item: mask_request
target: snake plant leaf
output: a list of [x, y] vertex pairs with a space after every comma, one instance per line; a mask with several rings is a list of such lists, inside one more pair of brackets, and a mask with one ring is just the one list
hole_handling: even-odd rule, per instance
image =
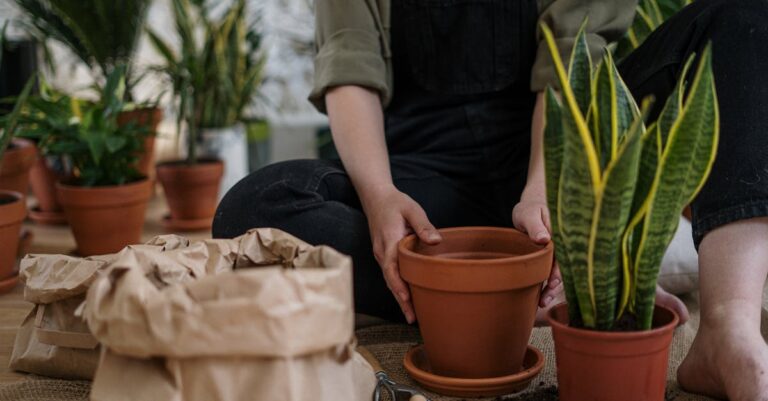
[[719, 119], [712, 67], [710, 45], [704, 51], [684, 107], [679, 118], [670, 131], [667, 144], [662, 153], [657, 173], [648, 198], [647, 212], [635, 263], [636, 279], [635, 309], [641, 329], [651, 328], [654, 306], [656, 281], [660, 264], [665, 250], [674, 235], [682, 209], [692, 200], [704, 184], [714, 162], [719, 136]]
[[585, 29], [588, 21], [585, 19], [580, 28], [576, 37], [574, 46], [571, 53], [568, 70], [568, 81], [576, 99], [579, 109], [585, 117], [588, 113], [591, 101], [592, 81], [592, 62], [591, 57], [586, 39]]
[[547, 201], [550, 214], [550, 226], [554, 243], [556, 247], [555, 256], [560, 268], [563, 283], [565, 287], [566, 299], [569, 310], [569, 318], [580, 320], [580, 316], [571, 269], [571, 264], [568, 259], [567, 250], [563, 245], [562, 234], [558, 216], [559, 192], [558, 188], [560, 184], [561, 178], [564, 138], [562, 123], [562, 109], [552, 87], [547, 87], [545, 95], [545, 107], [546, 123], [544, 133], [544, 156], [545, 160]]
[[[563, 165], [570, 168], [563, 168], [558, 189], [559, 194], [558, 217], [562, 233], [562, 245], [568, 249], [568, 261], [573, 273], [573, 281], [583, 323], [587, 327], [595, 327], [595, 315], [594, 294], [590, 292], [588, 276], [588, 250], [589, 234], [600, 178], [599, 162], [590, 133], [573, 91], [569, 83], [564, 65], [560, 56], [551, 31], [543, 22], [541, 28], [554, 63], [555, 71], [562, 89], [563, 103]], [[561, 205], [568, 205], [565, 209]]]
[[677, 84], [672, 94], [668, 97], [667, 101], [658, 118], [658, 125], [660, 140], [660, 145], [662, 148], [666, 146], [667, 140], [672, 127], [678, 118], [683, 105], [683, 95], [685, 91], [685, 81], [696, 54], [692, 54], [687, 61], [684, 66]]
[[624, 232], [629, 217], [635, 189], [642, 147], [641, 137], [644, 131], [644, 119], [648, 112], [649, 106], [645, 105], [643, 114], [637, 118], [627, 134], [627, 138], [616, 157], [612, 160], [607, 168], [596, 202], [590, 235], [588, 254], [590, 265], [590, 287], [594, 290], [597, 321], [595, 326], [601, 330], [608, 330], [612, 328], [616, 314], [617, 300], [621, 286], [622, 269], [621, 264], [621, 244], [619, 240]]

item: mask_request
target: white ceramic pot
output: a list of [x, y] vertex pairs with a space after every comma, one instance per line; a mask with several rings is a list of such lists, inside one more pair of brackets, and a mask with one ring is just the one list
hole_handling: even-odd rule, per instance
[[240, 180], [248, 175], [248, 147], [245, 126], [240, 123], [233, 126], [225, 128], [209, 129], [201, 129], [198, 141], [198, 156], [216, 158], [224, 162], [224, 175], [222, 178], [219, 196], [221, 198]]

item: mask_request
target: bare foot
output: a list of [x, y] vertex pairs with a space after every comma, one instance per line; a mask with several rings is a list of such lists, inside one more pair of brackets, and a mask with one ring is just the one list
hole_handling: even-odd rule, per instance
[[678, 298], [676, 296], [669, 293], [657, 285], [656, 290], [656, 304], [664, 306], [676, 312], [680, 320], [679, 325], [685, 324], [690, 318], [688, 310], [685, 304]]
[[768, 347], [760, 334], [731, 325], [721, 325], [717, 327], [701, 327], [687, 356], [679, 368], [677, 374], [679, 384], [685, 391], [733, 401], [768, 401]]

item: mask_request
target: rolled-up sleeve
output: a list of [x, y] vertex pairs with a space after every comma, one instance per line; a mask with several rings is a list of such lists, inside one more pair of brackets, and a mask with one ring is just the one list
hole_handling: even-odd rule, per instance
[[382, 47], [382, 39], [378, 26], [380, 26], [380, 16], [375, 14], [379, 10], [371, 5], [370, 0], [318, 0], [315, 5], [316, 25], [316, 54], [314, 62], [314, 81], [309, 100], [320, 112], [326, 112], [324, 95], [329, 88], [342, 85], [354, 85], [366, 87], [378, 91], [383, 104], [388, 104], [392, 92], [387, 82], [387, 64]]
[[[577, 34], [584, 19], [588, 17], [588, 24], [586, 29], [588, 46], [593, 60], [597, 60], [602, 56], [603, 50], [608, 44], [621, 38], [630, 26], [634, 17], [638, 0], [550, 0], [543, 3], [539, 21], [545, 23], [552, 29], [560, 55], [567, 62]], [[531, 77], [531, 89], [536, 92], [544, 90], [548, 84], [555, 88], [559, 88], [554, 69], [553, 62], [546, 44], [543, 40], [539, 28], [539, 43]]]

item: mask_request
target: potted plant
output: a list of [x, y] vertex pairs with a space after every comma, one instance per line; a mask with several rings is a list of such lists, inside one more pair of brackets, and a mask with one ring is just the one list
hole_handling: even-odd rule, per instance
[[687, 93], [685, 81], [691, 62], [686, 65], [676, 89], [663, 106], [657, 121], [646, 127], [644, 120], [648, 113], [649, 101], [639, 111], [608, 52], [594, 73], [582, 28], [577, 38], [567, 73], [557, 50], [551, 31], [543, 24], [542, 31], [551, 53], [560, 85], [562, 101], [548, 88], [546, 95], [545, 159], [548, 204], [552, 217], [552, 231], [568, 303], [552, 308], [548, 315], [555, 341], [560, 400], [623, 400], [660, 401], [664, 399], [669, 346], [678, 318], [672, 310], [655, 305], [655, 288], [662, 257], [676, 230], [681, 211], [694, 197], [705, 181], [713, 163], [718, 140], [718, 109], [711, 67], [710, 48], [705, 48]]
[[[27, 212], [24, 193], [0, 189], [0, 294], [10, 291], [18, 281], [18, 274], [15, 270], [15, 263], [18, 252], [21, 228], [22, 223], [26, 216]], [[18, 122], [18, 117], [34, 83], [32, 79], [27, 82], [11, 113], [3, 117], [3, 129], [0, 133], [0, 165], [5, 162], [6, 151], [10, 145]]]
[[152, 166], [155, 134], [157, 126], [162, 119], [162, 110], [152, 101], [136, 103], [135, 88], [143, 75], [136, 73], [130, 63], [136, 51], [151, 0], [99, 0], [86, 2], [78, 0], [14, 0], [26, 16], [28, 31], [42, 43], [48, 59], [48, 65], [53, 66], [49, 49], [44, 45], [46, 39], [52, 39], [62, 44], [91, 69], [94, 76], [104, 79], [121, 66], [127, 66], [126, 79], [125, 101], [117, 122], [122, 125], [130, 122], [147, 127], [151, 135], [146, 135], [137, 166], [140, 173], [147, 175], [153, 171]]
[[83, 255], [114, 253], [126, 246], [140, 241], [146, 207], [151, 194], [152, 182], [136, 169], [137, 151], [141, 148], [143, 136], [147, 134], [147, 128], [131, 123], [122, 126], [117, 123], [118, 115], [123, 108], [125, 84], [125, 69], [118, 67], [108, 76], [100, 100], [96, 102], [88, 102], [73, 98], [69, 100], [71, 117], [65, 125], [56, 130], [30, 130], [26, 135], [36, 135], [41, 147], [47, 154], [63, 158], [71, 165], [72, 174], [66, 181], [57, 183], [57, 194], [73, 232], [77, 245], [77, 253]]
[[[240, 122], [244, 109], [251, 101], [261, 82], [263, 59], [258, 53], [260, 38], [253, 23], [247, 23], [248, 12], [245, 0], [237, 0], [226, 10], [221, 18], [213, 18], [207, 1], [173, 0], [173, 10], [180, 46], [180, 54], [176, 54], [167, 43], [154, 32], [149, 31], [149, 38], [166, 63], [156, 68], [171, 80], [174, 95], [178, 102], [178, 128], [185, 122], [188, 130], [186, 160], [164, 163], [157, 166], [157, 174], [169, 202], [170, 214], [165, 220], [166, 227], [177, 230], [210, 228], [219, 194], [222, 194], [248, 173], [247, 141], [244, 125]], [[198, 159], [198, 150], [203, 157]], [[221, 160], [226, 162], [225, 170]]]
[[635, 17], [629, 29], [625, 35], [616, 45], [614, 56], [618, 59], [622, 59], [643, 43], [647, 37], [669, 18], [681, 9], [691, 3], [694, 0], [641, 0], [636, 9]]

